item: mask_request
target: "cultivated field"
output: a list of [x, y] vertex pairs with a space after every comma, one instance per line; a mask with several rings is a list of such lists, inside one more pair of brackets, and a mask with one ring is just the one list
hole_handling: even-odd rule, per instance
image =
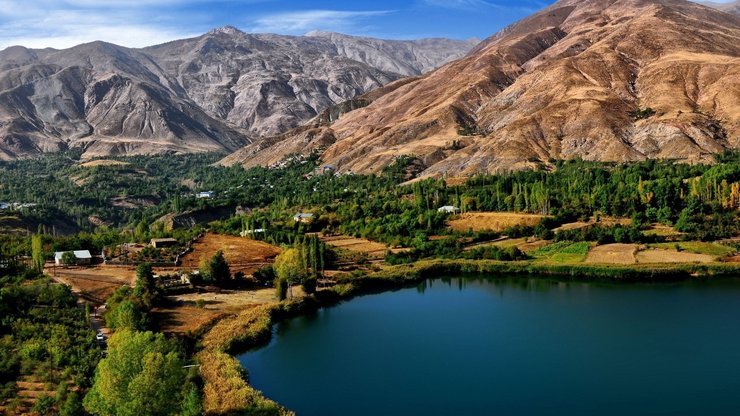
[[617, 225], [628, 226], [632, 223], [630, 218], [603, 217], [599, 217], [597, 222], [596, 217], [592, 217], [587, 221], [580, 221], [569, 223], [564, 224], [559, 227], [554, 229], [555, 232], [572, 230], [584, 228], [599, 225], [608, 227]]
[[118, 288], [124, 285], [128, 285], [133, 286], [135, 282], [135, 269], [132, 267], [118, 267], [101, 265], [86, 267], [58, 267], [48, 264], [44, 273], [54, 277], [58, 281], [68, 285], [84, 299], [97, 303], [104, 303], [113, 293]]
[[637, 262], [636, 258], [636, 254], [639, 248], [636, 244], [607, 244], [592, 248], [586, 257], [585, 263], [594, 264], [634, 264]]
[[326, 237], [320, 236], [320, 240], [325, 243], [334, 247], [358, 253], [366, 254], [371, 258], [383, 258], [388, 250], [394, 253], [405, 251], [408, 249], [400, 248], [396, 248], [392, 249], [384, 244], [365, 239], [352, 237], [343, 235], [337, 235]]
[[[168, 297], [169, 304], [174, 306], [164, 306], [155, 308], [152, 312], [160, 330], [164, 332], [182, 334], [195, 332], [204, 326], [225, 315], [238, 313], [253, 306], [276, 302], [274, 287], [253, 290], [223, 290], [217, 293], [192, 293]], [[292, 287], [293, 296], [298, 298], [305, 296], [299, 284]]]
[[455, 217], [447, 223], [451, 229], [458, 231], [465, 232], [469, 230], [476, 231], [502, 231], [510, 227], [518, 225], [531, 226], [537, 225], [545, 216], [542, 215], [506, 212], [473, 212], [469, 213], [465, 213]]
[[541, 240], [534, 238], [518, 238], [514, 239], [508, 238], [506, 239], [500, 240], [493, 242], [473, 245], [465, 248], [465, 251], [487, 246], [495, 246], [504, 249], [513, 246], [525, 253], [530, 253], [535, 251], [552, 243], [550, 240]]
[[277, 247], [264, 242], [249, 239], [235, 236], [208, 233], [192, 245], [193, 250], [182, 258], [181, 268], [186, 269], [197, 269], [202, 259], [209, 259], [219, 250], [223, 251], [225, 259], [229, 263], [232, 273], [242, 272], [248, 275], [252, 273], [262, 266], [272, 263], [281, 250]]
[[692, 253], [691, 252], [662, 249], [647, 249], [637, 253], [637, 262], [642, 263], [709, 263], [715, 261], [716, 257], [712, 255]]

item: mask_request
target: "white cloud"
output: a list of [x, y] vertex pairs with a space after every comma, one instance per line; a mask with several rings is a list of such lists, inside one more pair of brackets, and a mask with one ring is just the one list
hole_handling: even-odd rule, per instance
[[91, 41], [100, 40], [130, 47], [142, 47], [195, 35], [205, 27], [184, 27], [177, 19], [177, 13], [165, 13], [164, 10], [176, 10], [176, 6], [206, 1], [204, 0], [32, 0], [18, 1], [0, 0], [0, 49], [15, 45], [37, 48], [51, 47], [60, 49]]
[[545, 4], [538, 2], [528, 2], [533, 4], [527, 5], [526, 2], [519, 2], [526, 4], [520, 5], [511, 5], [499, 4], [491, 1], [483, 0], [422, 0], [422, 3], [429, 6], [470, 11], [479, 10], [483, 8], [490, 8], [502, 10], [510, 10], [521, 11], [531, 13], [545, 7]]
[[252, 25], [246, 29], [252, 32], [278, 33], [301, 34], [313, 30], [336, 31], [347, 32], [357, 28], [362, 20], [374, 17], [386, 15], [394, 12], [389, 10], [371, 11], [349, 11], [327, 10], [306, 10], [265, 15], [254, 19]]

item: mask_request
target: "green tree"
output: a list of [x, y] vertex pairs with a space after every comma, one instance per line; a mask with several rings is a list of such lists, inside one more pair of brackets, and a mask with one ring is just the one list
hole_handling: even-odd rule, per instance
[[59, 416], [77, 416], [83, 414], [83, 410], [82, 401], [78, 392], [74, 391], [71, 391], [66, 398], [60, 407], [59, 412]]
[[223, 255], [223, 251], [219, 250], [211, 259], [209, 265], [209, 269], [211, 277], [215, 282], [220, 283], [227, 282], [231, 277], [230, 268]]
[[113, 329], [118, 330], [124, 329], [135, 330], [142, 330], [146, 327], [147, 319], [146, 315], [136, 303], [130, 299], [126, 299], [113, 306], [111, 310], [107, 313], [105, 317], [107, 325]]
[[44, 254], [42, 237], [40, 234], [32, 235], [31, 245], [32, 253], [32, 262], [34, 270], [39, 273], [43, 272], [45, 262], [45, 258]]
[[150, 263], [143, 263], [138, 265], [136, 271], [136, 283], [134, 291], [134, 295], [139, 298], [141, 302], [147, 309], [151, 309], [157, 297], [157, 290], [152, 267]]
[[182, 410], [179, 416], [198, 416], [202, 414], [202, 402], [200, 393], [196, 385], [192, 383], [188, 383], [190, 384], [185, 388], [184, 399], [182, 403]]
[[303, 265], [304, 263], [301, 251], [296, 248], [289, 248], [277, 256], [273, 267], [278, 278], [290, 281], [296, 281], [305, 276], [305, 269]]
[[128, 330], [118, 330], [109, 341], [108, 355], [98, 365], [91, 390], [84, 398], [84, 407], [87, 412], [97, 415], [136, 416], [147, 415], [174, 415], [180, 412], [185, 395], [186, 377], [183, 354], [177, 343], [166, 339], [164, 335], [150, 332], [136, 332]]
[[76, 256], [75, 255], [72, 251], [67, 251], [62, 253], [61, 260], [62, 264], [66, 266], [71, 266], [76, 264], [77, 260]]

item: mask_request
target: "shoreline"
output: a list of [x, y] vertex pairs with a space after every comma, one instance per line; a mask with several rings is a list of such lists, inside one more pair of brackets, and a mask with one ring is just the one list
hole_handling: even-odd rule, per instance
[[428, 260], [402, 265], [392, 266], [384, 270], [361, 276], [339, 278], [337, 284], [300, 299], [267, 304], [244, 310], [236, 315], [221, 319], [205, 331], [198, 339], [200, 350], [195, 356], [201, 365], [201, 376], [204, 382], [203, 407], [206, 415], [240, 414], [245, 413], [284, 415], [295, 415], [290, 410], [267, 398], [248, 383], [248, 372], [241, 365], [236, 355], [268, 344], [271, 338], [273, 325], [283, 320], [326, 307], [363, 295], [383, 292], [415, 285], [424, 280], [442, 275], [457, 276], [496, 273], [518, 276], [547, 277], [578, 281], [593, 281], [635, 283], [644, 282], [678, 282], [694, 280], [707, 281], [726, 278], [740, 277], [740, 265], [722, 263], [625, 266], [601, 265], [562, 265], [534, 264], [530, 261], [516, 262], [506, 262], [487, 260]]

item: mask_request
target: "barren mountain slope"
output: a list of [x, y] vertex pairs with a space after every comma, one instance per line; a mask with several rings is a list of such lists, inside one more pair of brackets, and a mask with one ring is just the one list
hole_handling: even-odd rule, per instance
[[[467, 56], [400, 87], [375, 100], [369, 106], [348, 113], [320, 134], [335, 139], [322, 158], [345, 171], [376, 172], [402, 154], [412, 154], [421, 158], [427, 167], [425, 174], [463, 175], [531, 167], [548, 163], [550, 159], [581, 157], [588, 160], [625, 161], [649, 158], [705, 159], [709, 154], [740, 145], [740, 18], [696, 4], [680, 0], [564, 0], [506, 29], [481, 44]], [[259, 154], [242, 161], [251, 165]], [[288, 134], [283, 140], [301, 140]]]
[[266, 136], [278, 134], [304, 123], [325, 109], [405, 76], [420, 74], [462, 56], [476, 44], [471, 42], [436, 39], [416, 41], [392, 41], [355, 37], [331, 33], [313, 33], [303, 37], [262, 34], [247, 34], [231, 27], [224, 27], [197, 38], [173, 42], [145, 49], [172, 77], [177, 79], [191, 99], [213, 116], [244, 128], [257, 135]]
[[133, 154], [169, 151], [208, 151], [236, 149], [248, 142], [246, 135], [207, 115], [197, 107], [160, 83], [166, 76], [146, 57], [135, 51], [100, 42], [93, 42], [62, 51], [34, 51], [18, 47], [6, 49], [0, 55], [0, 159], [9, 159], [78, 146], [85, 147], [87, 155], [110, 154]]
[[233, 151], [250, 142], [256, 135], [280, 133], [304, 123], [329, 107], [407, 75], [413, 75], [463, 55], [473, 46], [472, 42], [437, 39], [418, 41], [385, 41], [332, 34], [316, 34], [305, 37], [269, 35], [249, 35], [230, 27], [213, 30], [202, 36], [138, 50], [100, 42], [95, 42], [60, 51], [51, 49], [37, 50], [15, 47], [0, 51], [0, 159], [10, 159], [76, 147], [84, 147], [86, 157], [110, 155], [172, 152]]

